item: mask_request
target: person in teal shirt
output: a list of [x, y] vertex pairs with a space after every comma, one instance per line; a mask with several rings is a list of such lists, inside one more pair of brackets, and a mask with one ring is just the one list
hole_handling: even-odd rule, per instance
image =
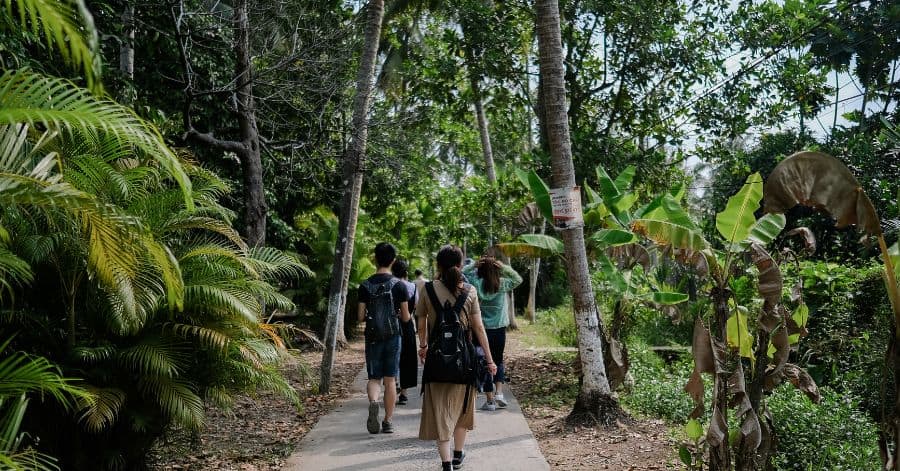
[[484, 387], [487, 400], [482, 406], [482, 410], [491, 411], [508, 406], [502, 391], [502, 386], [506, 379], [503, 358], [506, 340], [506, 328], [509, 324], [507, 304], [507, 294], [524, 281], [521, 276], [511, 267], [490, 256], [483, 256], [478, 262], [467, 264], [462, 271], [471, 284], [476, 288], [484, 325], [491, 355], [497, 366], [497, 372], [492, 381], [486, 381]]

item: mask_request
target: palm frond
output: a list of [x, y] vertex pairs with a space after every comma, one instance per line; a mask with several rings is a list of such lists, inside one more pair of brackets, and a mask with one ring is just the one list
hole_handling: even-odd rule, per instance
[[313, 276], [313, 272], [297, 258], [277, 249], [269, 247], [254, 247], [249, 252], [247, 259], [248, 263], [259, 275], [263, 279], [269, 281], [303, 278]]
[[138, 383], [138, 387], [147, 398], [157, 403], [164, 414], [181, 426], [195, 430], [201, 428], [204, 422], [204, 412], [202, 400], [196, 393], [191, 383], [163, 376], [143, 376]]
[[204, 326], [176, 323], [175, 322], [163, 324], [163, 331], [170, 331], [181, 338], [197, 340], [203, 347], [225, 352], [223, 351], [227, 351], [228, 346], [231, 341], [232, 333], [216, 330], [208, 326]]
[[117, 388], [97, 388], [87, 387], [96, 399], [94, 403], [84, 406], [81, 413], [80, 420], [90, 432], [97, 433], [107, 428], [115, 423], [122, 408], [126, 402], [126, 394], [121, 390]]
[[165, 376], [174, 377], [184, 370], [184, 365], [189, 357], [182, 349], [182, 347], [168, 340], [161, 338], [150, 337], [131, 347], [122, 350], [117, 354], [117, 359], [120, 364], [135, 373], [142, 375]]
[[0, 76], [0, 124], [41, 124], [53, 130], [84, 131], [101, 130], [140, 150], [158, 162], [172, 176], [182, 189], [186, 206], [192, 209], [191, 183], [175, 154], [170, 150], [157, 130], [139, 117], [130, 109], [110, 101], [101, 99], [65, 80], [43, 76], [27, 69], [7, 72]]
[[20, 433], [21, 424], [29, 401], [24, 393], [10, 402], [9, 398], [0, 398], [0, 410], [3, 414], [0, 418], [0, 469], [15, 471], [44, 471], [59, 470], [54, 458], [22, 446], [26, 434]]
[[181, 214], [175, 215], [165, 223], [162, 229], [165, 233], [192, 230], [198, 230], [205, 231], [220, 235], [232, 243], [240, 250], [246, 252], [249, 248], [240, 236], [238, 232], [229, 224], [221, 219], [199, 215], [195, 214]]
[[106, 345], [105, 346], [87, 347], [83, 346], [72, 349], [71, 355], [79, 362], [86, 365], [94, 365], [108, 360], [114, 356], [117, 350], [116, 346]]
[[[51, 396], [62, 405], [66, 407], [73, 405], [73, 399], [91, 401], [92, 397], [84, 390], [73, 385], [73, 380], [60, 376], [59, 370], [46, 359], [42, 357], [30, 356], [20, 353], [13, 353], [0, 360], [0, 397], [14, 397], [24, 393], [31, 393], [46, 394]], [[0, 352], [4, 351], [9, 346], [9, 339], [0, 346]]]
[[99, 82], [101, 72], [98, 35], [91, 16], [83, 0], [4, 0], [5, 7], [11, 18], [17, 10], [20, 24], [23, 29], [30, 29], [35, 36], [43, 35], [49, 46], [56, 48], [67, 62], [82, 69], [89, 88], [100, 91]]
[[12, 295], [16, 286], [19, 286], [31, 283], [34, 276], [30, 265], [24, 260], [20, 258], [0, 244], [0, 300], [2, 300], [5, 291]]

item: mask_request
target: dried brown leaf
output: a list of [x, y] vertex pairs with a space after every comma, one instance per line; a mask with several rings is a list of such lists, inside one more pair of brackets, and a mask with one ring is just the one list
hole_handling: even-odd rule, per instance
[[804, 205], [829, 214], [836, 219], [836, 226], [840, 228], [856, 224], [860, 230], [872, 235], [879, 235], [881, 231], [878, 217], [871, 201], [861, 188], [859, 183], [844, 164], [832, 156], [817, 152], [798, 152], [779, 163], [769, 176], [765, 184], [765, 211], [769, 213], [783, 213], [797, 205]]

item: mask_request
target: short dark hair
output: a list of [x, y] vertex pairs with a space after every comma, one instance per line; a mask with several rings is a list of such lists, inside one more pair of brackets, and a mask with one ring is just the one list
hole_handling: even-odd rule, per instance
[[378, 267], [388, 267], [395, 260], [397, 251], [395, 247], [391, 244], [386, 242], [382, 242], [377, 244], [374, 250], [375, 257]]
[[423, 271], [421, 269], [417, 269], [414, 271], [414, 275], [417, 277], [423, 275]]
[[392, 273], [395, 277], [400, 278], [404, 278], [408, 277], [408, 262], [401, 258], [397, 258], [392, 266]]

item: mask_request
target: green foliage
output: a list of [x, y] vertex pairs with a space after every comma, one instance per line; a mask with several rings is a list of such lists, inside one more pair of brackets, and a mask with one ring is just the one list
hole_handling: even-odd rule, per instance
[[[798, 269], [789, 271], [790, 280], [799, 278], [804, 286], [804, 301], [809, 311], [807, 325], [809, 334], [799, 346], [798, 354], [808, 362], [808, 370], [817, 383], [858, 399], [860, 407], [872, 418], [880, 418], [882, 405], [881, 390], [881, 375], [872, 373], [883, 370], [883, 359], [892, 330], [890, 306], [885, 302], [887, 297], [882, 276], [883, 268], [880, 264], [859, 268], [821, 262], [803, 262]], [[887, 404], [891, 403], [891, 397], [886, 397]]]
[[629, 373], [634, 377], [634, 383], [629, 392], [622, 396], [622, 403], [629, 409], [641, 415], [662, 418], [671, 423], [680, 423], [686, 418], [693, 408], [692, 400], [683, 392], [683, 388], [692, 369], [692, 364], [689, 356], [677, 358], [673, 363], [668, 364], [639, 339], [633, 336], [629, 340], [629, 358], [630, 364]]
[[777, 452], [773, 460], [775, 469], [804, 471], [811, 470], [865, 470], [878, 469], [881, 465], [877, 443], [877, 425], [857, 409], [858, 405], [852, 396], [839, 393], [828, 387], [821, 388], [822, 402], [818, 405], [811, 402], [808, 398], [788, 384], [776, 389], [766, 403], [777, 420], [775, 426], [779, 439]]
[[556, 339], [561, 346], [572, 347], [577, 346], [577, 329], [574, 318], [571, 302], [567, 302], [556, 307], [542, 311], [537, 314], [538, 324], [540, 330]]

